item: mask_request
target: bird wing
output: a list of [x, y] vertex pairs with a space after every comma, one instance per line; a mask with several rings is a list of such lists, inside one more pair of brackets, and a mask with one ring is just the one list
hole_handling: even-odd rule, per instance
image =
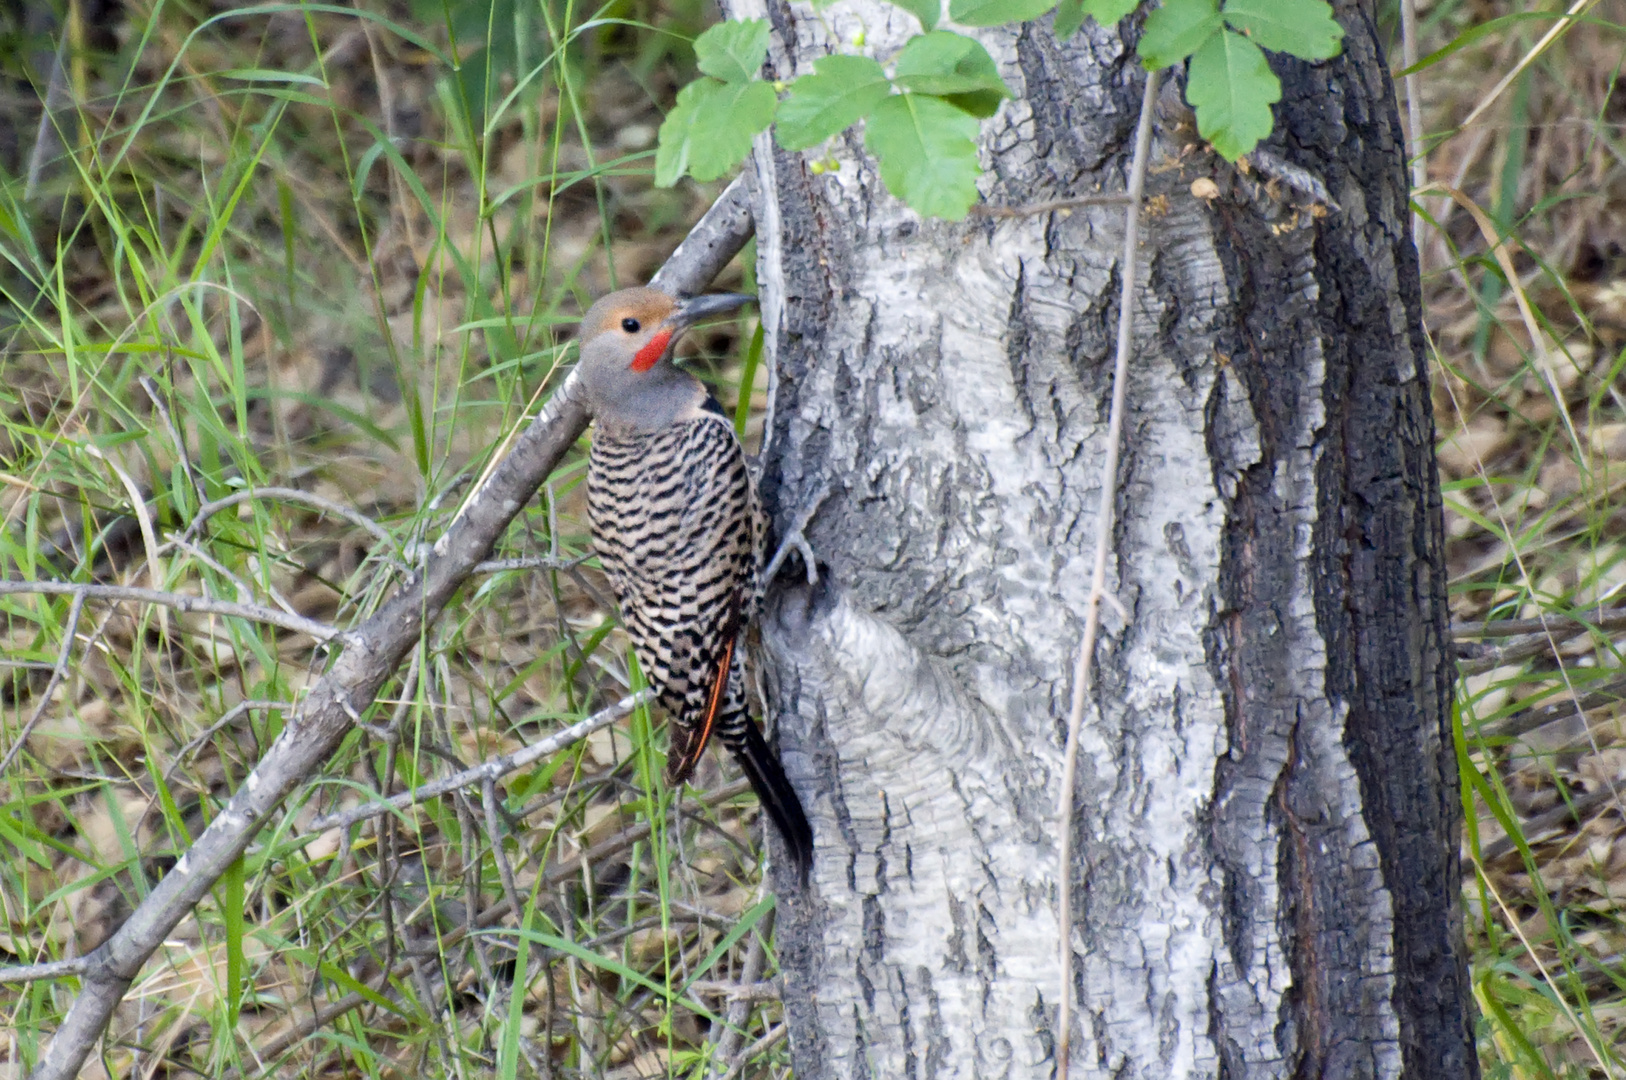
[[728, 682], [737, 639], [737, 634], [728, 639], [717, 665], [704, 712], [693, 725], [678, 723], [669, 725], [668, 781], [673, 784], [681, 783], [691, 775], [710, 740], [727, 695]]

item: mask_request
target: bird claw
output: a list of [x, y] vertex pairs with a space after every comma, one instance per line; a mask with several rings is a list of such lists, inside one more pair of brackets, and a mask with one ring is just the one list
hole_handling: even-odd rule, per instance
[[806, 577], [808, 585], [817, 585], [818, 575], [814, 553], [802, 530], [798, 529], [783, 541], [769, 563], [763, 578], [768, 581], [772, 580], [791, 551], [796, 551], [802, 557], [806, 571]]
[[802, 557], [806, 571], [807, 584], [815, 585], [819, 582], [814, 551], [805, 536], [805, 530], [812, 517], [829, 495], [829, 485], [827, 481], [822, 483], [814, 495], [797, 514], [789, 531], [770, 561], [763, 575], [764, 583], [772, 581], [791, 551], [795, 551]]

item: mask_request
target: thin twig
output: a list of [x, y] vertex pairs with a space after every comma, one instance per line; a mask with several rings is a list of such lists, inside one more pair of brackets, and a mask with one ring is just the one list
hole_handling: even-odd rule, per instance
[[4, 775], [14, 758], [18, 755], [49, 706], [52, 695], [65, 677], [71, 657], [78, 624], [83, 610], [85, 596], [81, 593], [73, 596], [61, 648], [50, 678], [33, 713], [18, 735], [0, 763], [0, 776]]
[[188, 613], [209, 614], [255, 621], [306, 634], [322, 642], [344, 637], [346, 633], [327, 624], [270, 608], [138, 587], [46, 581], [0, 581], [0, 596], [41, 594], [82, 596], [86, 598], [151, 604]]
[[[235, 588], [239, 602], [253, 603], [253, 592], [242, 579], [223, 564], [192, 542], [171, 535], [165, 546], [172, 544], [176, 549], [198, 561], [230, 582]], [[292, 608], [276, 599], [283, 610], [292, 612]]]
[[0, 967], [0, 984], [11, 984], [67, 978], [79, 975], [89, 966], [90, 957], [83, 956], [75, 958], [36, 964], [8, 966]]
[[474, 568], [472, 574], [485, 575], [508, 571], [531, 570], [557, 570], [566, 571], [574, 568], [590, 556], [585, 554], [573, 559], [568, 559], [545, 556], [528, 556], [484, 561]]
[[1560, 628], [1552, 633], [1535, 633], [1523, 638], [1512, 639], [1503, 644], [1494, 646], [1484, 645], [1475, 647], [1471, 653], [1464, 655], [1459, 651], [1459, 674], [1466, 676], [1476, 675], [1548, 653], [1560, 661], [1567, 656], [1579, 655], [1591, 650], [1588, 643], [1582, 642], [1579, 647], [1564, 648], [1581, 636], [1574, 629]]
[[[714, 1050], [712, 1073], [713, 1078], [738, 1074], [738, 1062], [731, 1068], [724, 1070], [723, 1064], [734, 1060], [744, 1037], [744, 1030], [752, 1012], [753, 1000], [741, 997], [732, 997], [730, 1002], [724, 1024], [714, 1028], [712, 1035]], [[765, 940], [772, 932], [775, 910], [769, 910], [754, 931], [741, 972], [741, 983], [755, 984], [761, 977], [766, 958]], [[741, 1056], [740, 1061], [748, 1060], [748, 1054]]]
[[1584, 720], [1585, 731], [1555, 745], [1549, 740], [1544, 740], [1542, 754], [1559, 754], [1580, 743], [1593, 739], [1592, 729], [1614, 721], [1614, 716], [1593, 721], [1586, 715], [1607, 706], [1617, 705], [1626, 698], [1626, 676], [1617, 676], [1588, 685], [1586, 692], [1577, 697], [1566, 694], [1548, 697], [1539, 703], [1504, 716], [1477, 724], [1477, 729], [1481, 739], [1512, 739], [1524, 736], [1564, 721]]
[[[482, 784], [482, 802], [487, 832], [494, 858], [497, 864], [505, 898], [511, 909], [518, 911], [523, 910], [511, 864], [504, 847], [507, 830], [499, 812], [499, 801], [496, 794], [494, 778], [484, 777]], [[474, 860], [470, 860], [472, 870]]]
[[[1533, 846], [1551, 838], [1550, 834], [1562, 831], [1568, 835], [1571, 823], [1578, 827], [1573, 832], [1580, 834], [1589, 814], [1612, 800], [1614, 793], [1605, 786], [1561, 802], [1548, 810], [1525, 819], [1519, 823], [1520, 835], [1526, 846]], [[1518, 844], [1510, 834], [1481, 846], [1481, 859], [1486, 862], [1492, 862], [1517, 850]]]
[[176, 450], [178, 462], [189, 484], [192, 488], [200, 505], [206, 501], [206, 489], [193, 470], [184, 440], [177, 426], [174, 422], [169, 409], [153, 379], [146, 375], [138, 376], [138, 381], [143, 388], [157, 412]]
[[1133, 345], [1133, 323], [1136, 295], [1140, 205], [1144, 191], [1159, 73], [1147, 73], [1137, 128], [1128, 189], [1131, 202], [1126, 213], [1121, 279], [1120, 312], [1108, 429], [1101, 471], [1095, 557], [1090, 593], [1086, 605], [1084, 631], [1076, 662], [1059, 806], [1059, 931], [1057, 944], [1060, 982], [1057, 1042], [1058, 1078], [1068, 1080], [1073, 988], [1072, 911], [1072, 861], [1073, 813], [1079, 739], [1090, 682], [1090, 667], [1100, 619], [1100, 605], [1106, 597], [1105, 576], [1112, 534], [1127, 373]]
[[317, 832], [333, 828], [346, 828], [368, 818], [403, 809], [462, 788], [482, 785], [525, 767], [535, 761], [558, 752], [627, 715], [646, 702], [653, 700], [653, 690], [646, 688], [538, 742], [513, 753], [497, 757], [403, 793], [320, 818], [310, 824], [308, 831]]
[[769, 1002], [782, 1000], [781, 986], [777, 980], [753, 982], [733, 982], [709, 980], [696, 980], [688, 985], [687, 992], [693, 996], [720, 997], [730, 1001]]
[[259, 487], [243, 490], [202, 505], [181, 537], [182, 541], [193, 539], [210, 517], [222, 511], [251, 501], [272, 500], [306, 505], [321, 512], [341, 518], [366, 531], [381, 543], [398, 550], [398, 541], [390, 531], [354, 509], [319, 495], [299, 489], [284, 487]]
[[217, 733], [251, 710], [266, 710], [277, 709], [292, 712], [294, 707], [291, 703], [273, 700], [250, 699], [237, 703], [216, 721], [180, 748], [164, 771], [163, 780], [167, 784], [176, 769], [194, 752]]
[[780, 1023], [742, 1052], [734, 1066], [721, 1076], [718, 1080], [736, 1080], [743, 1075], [744, 1070], [754, 1058], [770, 1049], [785, 1038], [789, 1031], [785, 1023]]
[[1497, 620], [1477, 624], [1460, 623], [1452, 627], [1453, 638], [1458, 641], [1492, 638], [1514, 637], [1550, 631], [1577, 634], [1593, 631], [1610, 632], [1626, 630], [1626, 608], [1600, 608], [1594, 616], [1584, 618], [1576, 615], [1548, 614], [1538, 618]]

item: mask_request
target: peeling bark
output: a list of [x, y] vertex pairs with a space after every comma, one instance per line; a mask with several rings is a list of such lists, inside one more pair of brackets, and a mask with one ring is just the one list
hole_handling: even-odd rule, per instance
[[[1345, 56], [1320, 66], [1283, 61], [1277, 135], [1245, 174], [1198, 147], [1177, 93], [1165, 94], [1154, 155], [1109, 586], [1124, 615], [1107, 608], [1077, 783], [1077, 865], [1058, 873], [1055, 810], [1072, 668], [1087, 598], [1110, 378], [1123, 213], [1107, 208], [955, 223], [923, 221], [886, 193], [854, 133], [834, 146], [840, 172], [818, 176], [764, 138], [752, 166], [766, 338], [773, 376], [763, 492], [781, 530], [805, 510], [823, 576], [811, 587], [788, 569], [773, 588], [762, 630], [782, 751], [818, 834], [818, 860], [806, 895], [783, 879], [779, 937], [797, 1077], [1046, 1077], [1054, 1074], [1057, 903], [1075, 905], [1075, 1077], [1465, 1077], [1476, 1073], [1458, 909], [1457, 813], [1438, 484], [1398, 116], [1367, 8], [1344, 2]], [[1141, 77], [1123, 38], [1090, 25], [1066, 43], [1036, 25], [978, 32], [1017, 95], [984, 127], [985, 201], [1007, 206], [1123, 188]], [[769, 76], [789, 80], [861, 26], [875, 55], [889, 56], [918, 26], [900, 7], [848, 0], [822, 12], [776, 0], [729, 0], [732, 17], [770, 17], [776, 31]], [[1208, 204], [1189, 193], [1194, 178], [1211, 175], [1222, 195]], [[1302, 190], [1301, 173], [1324, 185], [1330, 205]]]

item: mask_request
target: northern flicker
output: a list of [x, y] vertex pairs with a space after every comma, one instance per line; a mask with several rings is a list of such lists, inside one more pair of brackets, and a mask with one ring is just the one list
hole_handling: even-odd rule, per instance
[[638, 661], [669, 717], [668, 781], [675, 785], [688, 779], [713, 734], [732, 752], [781, 835], [804, 881], [812, 854], [812, 833], [795, 791], [746, 708], [743, 633], [754, 613], [766, 526], [741, 444], [721, 406], [698, 379], [672, 362], [673, 345], [685, 330], [703, 317], [735, 309], [755, 298], [739, 294], [708, 295], [680, 301], [652, 288], [632, 288], [609, 294], [590, 307], [581, 324], [578, 374], [585, 403], [595, 422], [588, 471], [588, 506], [595, 547], [615, 594]]

